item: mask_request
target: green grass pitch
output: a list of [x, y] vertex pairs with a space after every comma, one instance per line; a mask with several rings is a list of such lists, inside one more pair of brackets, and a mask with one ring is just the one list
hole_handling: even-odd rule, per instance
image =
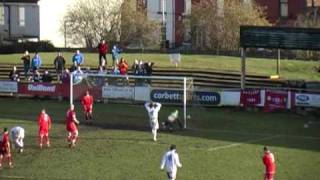
[[[14, 153], [14, 168], [10, 169], [6, 167], [0, 171], [0, 179], [95, 179], [138, 180], [159, 180], [166, 179], [165, 173], [160, 170], [160, 160], [163, 154], [168, 148], [170, 144], [176, 144], [183, 167], [178, 171], [177, 180], [209, 180], [213, 179], [222, 180], [252, 180], [263, 179], [262, 150], [264, 145], [268, 145], [275, 155], [277, 166], [276, 179], [305, 180], [317, 180], [320, 176], [320, 124], [315, 116], [299, 116], [287, 112], [279, 113], [247, 112], [239, 109], [219, 108], [189, 107], [188, 112], [192, 117], [188, 122], [188, 129], [171, 133], [159, 131], [158, 142], [152, 142], [151, 134], [147, 127], [147, 115], [143, 105], [104, 104], [95, 104], [95, 122], [91, 125], [85, 125], [83, 116], [80, 111], [79, 104], [76, 104], [78, 118], [82, 123], [79, 130], [80, 136], [79, 143], [75, 149], [67, 148], [64, 120], [65, 113], [68, 106], [68, 101], [59, 102], [55, 101], [0, 98], [0, 128], [21, 125], [26, 129], [25, 150], [22, 154]], [[41, 150], [37, 147], [37, 123], [36, 119], [42, 107], [45, 107], [54, 120], [51, 135], [52, 147]], [[172, 107], [164, 106], [159, 115], [159, 121], [165, 119], [169, 112], [180, 107]], [[309, 127], [304, 129], [303, 125], [310, 121], [314, 122]]]

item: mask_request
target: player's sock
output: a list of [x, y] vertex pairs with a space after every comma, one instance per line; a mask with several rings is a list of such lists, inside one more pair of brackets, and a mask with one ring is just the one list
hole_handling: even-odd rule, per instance
[[88, 114], [86, 113], [85, 115], [85, 119], [88, 120]]
[[93, 115], [91, 114], [90, 113], [89, 117], [92, 121], [93, 118]]

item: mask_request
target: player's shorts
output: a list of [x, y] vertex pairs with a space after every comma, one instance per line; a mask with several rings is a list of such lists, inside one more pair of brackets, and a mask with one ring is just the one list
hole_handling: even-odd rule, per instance
[[150, 123], [152, 129], [159, 129], [159, 124], [157, 120], [151, 120]]
[[39, 136], [41, 137], [45, 137], [49, 136], [49, 131], [46, 129], [40, 129], [39, 132]]
[[174, 171], [171, 171], [173, 172], [167, 172], [167, 175], [168, 179], [175, 179], [176, 177], [176, 173], [178, 172]]
[[0, 150], [0, 154], [4, 156], [4, 155], [8, 155], [9, 153], [8, 149], [6, 148], [1, 147]]
[[75, 133], [77, 130], [78, 132], [78, 130], [77, 126], [73, 123], [72, 124], [68, 124], [66, 127], [66, 130], [71, 133]]
[[92, 111], [92, 106], [83, 106], [85, 114], [86, 113], [91, 113]]
[[264, 180], [273, 180], [273, 178], [274, 174], [269, 173], [265, 173], [265, 175]]

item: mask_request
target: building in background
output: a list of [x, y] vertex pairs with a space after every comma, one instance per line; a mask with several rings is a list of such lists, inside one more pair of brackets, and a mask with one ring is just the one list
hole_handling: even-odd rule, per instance
[[0, 43], [4, 43], [8, 42], [29, 39], [35, 39], [39, 40], [40, 36], [39, 10], [38, 0], [2, 0], [2, 3], [0, 0]]
[[[156, 20], [162, 23], [163, 19], [162, 11], [164, 10], [165, 17], [164, 18], [166, 32], [165, 35], [166, 35], [167, 45], [171, 48], [178, 47], [183, 44], [191, 41], [191, 30], [187, 20], [186, 16], [191, 13], [191, 0], [143, 0], [146, 7], [146, 13], [148, 17], [152, 20]], [[162, 7], [164, 3], [164, 8]], [[140, 1], [142, 0], [138, 0], [138, 2]]]
[[320, 0], [253, 0], [259, 5], [265, 8], [267, 18], [272, 24], [282, 26], [290, 26], [294, 25], [294, 24], [297, 19], [298, 15], [303, 13], [315, 11], [317, 14], [318, 8], [320, 5]]

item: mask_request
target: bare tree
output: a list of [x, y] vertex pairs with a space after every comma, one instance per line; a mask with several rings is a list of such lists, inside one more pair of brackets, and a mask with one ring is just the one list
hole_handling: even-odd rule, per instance
[[67, 32], [67, 35], [71, 40], [73, 44], [80, 44], [85, 46], [91, 48], [97, 45], [99, 41], [103, 38], [109, 41], [118, 41], [120, 34], [120, 21], [121, 15], [120, 11], [121, 1], [111, 0], [79, 0], [72, 4], [69, 8], [66, 14], [63, 19], [63, 25], [62, 29]]
[[62, 32], [67, 32], [67, 35], [73, 44], [79, 44], [84, 45], [89, 48], [95, 47], [102, 38], [110, 42], [119, 42], [123, 45], [127, 45], [134, 42], [144, 46], [157, 45], [159, 40], [157, 31], [158, 27], [158, 23], [148, 20], [146, 13], [142, 10], [137, 8], [136, 0], [127, 0], [123, 1], [111, 0], [78, 0], [68, 10], [63, 20]]
[[120, 43], [123, 45], [127, 45], [132, 43], [138, 44], [143, 48], [145, 47], [158, 48], [160, 44], [160, 23], [155, 21], [150, 20], [148, 19], [145, 7], [138, 7], [139, 4], [136, 4], [137, 0], [127, 0], [122, 4], [121, 11], [121, 26]]

